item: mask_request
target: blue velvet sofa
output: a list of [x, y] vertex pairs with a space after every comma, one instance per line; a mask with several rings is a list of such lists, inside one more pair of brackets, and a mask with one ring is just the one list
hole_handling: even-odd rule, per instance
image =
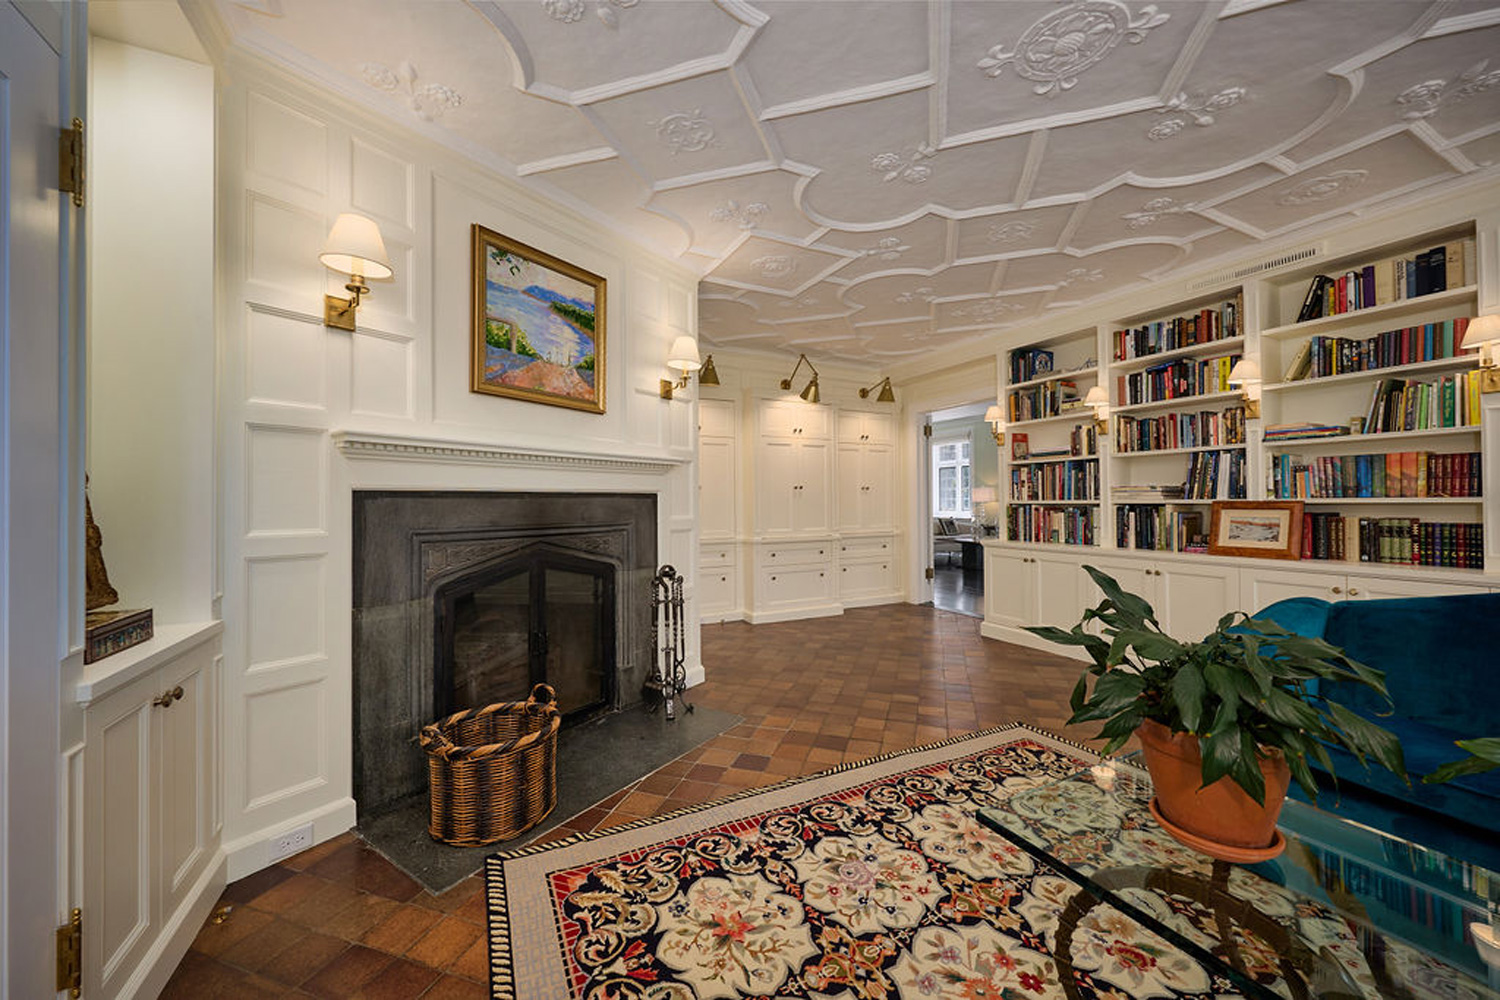
[[[1393, 732], [1401, 741], [1408, 770], [1414, 777], [1410, 787], [1380, 767], [1364, 768], [1351, 754], [1329, 747], [1344, 799], [1363, 789], [1410, 807], [1478, 828], [1481, 840], [1500, 845], [1500, 770], [1462, 777], [1446, 784], [1421, 784], [1420, 776], [1464, 755], [1454, 740], [1500, 734], [1500, 593], [1422, 598], [1328, 602], [1313, 598], [1296, 598], [1275, 603], [1256, 614], [1300, 635], [1322, 637], [1355, 660], [1384, 671], [1394, 710], [1365, 686], [1345, 683], [1325, 684], [1320, 692]], [[1398, 834], [1410, 835], [1413, 831], [1399, 828], [1406, 819], [1399, 808], [1355, 817]], [[1417, 831], [1415, 836], [1431, 843], [1431, 831]]]

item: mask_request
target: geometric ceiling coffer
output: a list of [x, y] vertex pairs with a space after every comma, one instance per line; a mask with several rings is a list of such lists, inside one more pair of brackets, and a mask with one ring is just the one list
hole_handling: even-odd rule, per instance
[[713, 125], [702, 116], [701, 109], [688, 112], [671, 113], [657, 120], [647, 121], [647, 125], [655, 129], [659, 140], [675, 155], [682, 152], [698, 152], [721, 143], [716, 139]]
[[424, 84], [418, 88], [416, 67], [409, 61], [403, 61], [395, 72], [380, 63], [368, 62], [361, 65], [361, 71], [364, 81], [372, 87], [386, 93], [405, 92], [409, 105], [424, 121], [436, 121], [445, 113], [462, 105], [464, 97], [455, 90], [440, 84]]
[[1031, 237], [1036, 231], [1035, 224], [1028, 222], [1008, 222], [990, 226], [986, 235], [987, 240], [991, 243], [999, 245], [1006, 245], [1023, 242]]
[[932, 174], [932, 168], [919, 161], [936, 156], [936, 150], [925, 142], [904, 153], [888, 152], [878, 154], [872, 158], [871, 165], [872, 170], [883, 174], [882, 180], [887, 183], [898, 179], [911, 184], [919, 184], [928, 180]]
[[1003, 43], [994, 46], [976, 65], [992, 78], [998, 77], [1007, 64], [1013, 64], [1018, 76], [1037, 81], [1032, 91], [1037, 95], [1053, 96], [1076, 85], [1080, 74], [1101, 60], [1124, 39], [1138, 45], [1150, 30], [1166, 22], [1171, 15], [1157, 12], [1156, 5], [1147, 5], [1135, 16], [1120, 0], [1082, 0], [1043, 16], [1022, 34], [1014, 51], [1007, 52]]
[[1172, 117], [1158, 123], [1148, 131], [1147, 138], [1154, 141], [1172, 138], [1186, 126], [1186, 120], [1175, 112], [1182, 112], [1191, 117], [1195, 126], [1206, 127], [1215, 124], [1216, 114], [1237, 104], [1248, 94], [1247, 88], [1235, 86], [1223, 89], [1209, 97], [1194, 97], [1184, 92], [1179, 93], [1163, 108], [1157, 110], [1156, 114], [1172, 114]]
[[1195, 207], [1193, 203], [1177, 203], [1172, 197], [1159, 197], [1147, 201], [1140, 211], [1126, 213], [1121, 216], [1130, 230], [1137, 230], [1152, 225], [1164, 216], [1188, 213]]
[[736, 222], [740, 229], [747, 230], [754, 229], [762, 217], [770, 212], [770, 206], [763, 202], [754, 202], [744, 205], [730, 198], [709, 212], [711, 220], [717, 222]]
[[1361, 169], [1340, 170], [1304, 181], [1289, 190], [1277, 199], [1279, 204], [1287, 206], [1298, 205], [1322, 201], [1344, 194], [1363, 183], [1369, 171]]
[[1489, 60], [1482, 60], [1467, 70], [1452, 82], [1442, 79], [1428, 80], [1408, 88], [1395, 98], [1397, 105], [1412, 106], [1402, 117], [1408, 120], [1422, 119], [1434, 115], [1446, 105], [1455, 104], [1496, 87], [1500, 87], [1500, 70], [1485, 73]]

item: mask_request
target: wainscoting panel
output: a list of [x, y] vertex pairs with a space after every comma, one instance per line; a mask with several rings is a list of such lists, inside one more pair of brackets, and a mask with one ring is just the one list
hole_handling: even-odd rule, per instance
[[351, 354], [351, 411], [356, 414], [409, 419], [413, 416], [412, 397], [413, 380], [412, 363], [412, 344], [408, 338], [365, 329], [356, 332], [352, 337]]
[[327, 235], [323, 218], [316, 213], [285, 202], [252, 193], [248, 199], [247, 278], [289, 293], [310, 313], [321, 316], [325, 269], [318, 263], [317, 256]]
[[326, 406], [325, 337], [323, 328], [309, 316], [290, 316], [250, 308], [246, 320], [245, 392], [249, 401], [321, 409]]
[[326, 528], [327, 465], [329, 459], [327, 437], [321, 430], [247, 425], [246, 468], [248, 531], [250, 535], [323, 532]]
[[288, 558], [260, 558], [247, 560], [247, 668], [251, 671], [263, 670], [291, 662], [326, 656], [326, 619], [324, 597], [326, 559], [317, 555]]
[[415, 229], [415, 166], [356, 138], [351, 142], [350, 201], [355, 210], [376, 219], [382, 226], [393, 225], [409, 230]]
[[319, 788], [327, 783], [325, 724], [325, 682], [319, 679], [285, 687], [251, 693], [245, 700], [246, 725], [244, 746], [246, 810], [253, 811], [272, 803]]
[[251, 93], [248, 104], [247, 168], [320, 196], [326, 194], [328, 187], [327, 127], [321, 122], [259, 93]]

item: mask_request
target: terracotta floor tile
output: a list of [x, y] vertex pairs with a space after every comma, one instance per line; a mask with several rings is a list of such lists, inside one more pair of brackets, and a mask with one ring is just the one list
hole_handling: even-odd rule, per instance
[[[252, 971], [257, 971], [263, 968], [277, 955], [305, 937], [308, 932], [306, 928], [285, 919], [273, 918], [269, 922], [218, 955], [219, 960]], [[332, 940], [342, 940], [334, 935], [329, 935]]]
[[354, 831], [348, 831], [298, 854], [279, 863], [282, 867], [294, 871], [304, 871], [336, 852], [347, 846], [360, 843]]
[[[206, 922], [191, 945], [192, 950], [210, 956], [216, 956], [250, 934], [270, 923], [275, 919], [273, 915], [241, 905], [235, 905], [231, 910], [226, 920], [218, 924], [213, 923], [211, 918]], [[226, 905], [221, 897], [219, 906]]]
[[303, 985], [305, 991], [324, 1000], [342, 1000], [353, 995], [367, 982], [393, 962], [391, 955], [363, 946], [355, 945], [350, 947]]
[[365, 982], [354, 995], [355, 1000], [416, 1000], [437, 980], [440, 974], [437, 970], [407, 959], [397, 959]]
[[332, 918], [322, 929], [326, 932], [350, 941], [358, 941], [367, 932], [394, 913], [402, 904], [388, 898], [359, 892], [354, 902]]
[[326, 924], [357, 900], [362, 895], [355, 890], [329, 881], [283, 911], [280, 916], [307, 927], [319, 927]]
[[309, 932], [304, 930], [303, 934], [261, 964], [258, 970], [260, 974], [289, 986], [302, 984], [332, 963], [349, 947], [347, 942], [325, 934]]
[[249, 905], [269, 913], [281, 914], [328, 884], [325, 880], [306, 873], [295, 873], [289, 878], [280, 882], [249, 901]]
[[489, 993], [488, 989], [478, 983], [450, 975], [444, 975], [422, 996], [421, 1000], [487, 1000]]
[[399, 907], [384, 920], [362, 936], [361, 943], [371, 948], [397, 955], [403, 954], [440, 919], [440, 913], [413, 905]]
[[446, 969], [481, 935], [480, 927], [455, 917], [446, 917], [433, 927], [406, 952], [406, 958], [436, 969]]
[[710, 782], [717, 782], [723, 775], [725, 767], [721, 766], [713, 766], [700, 764], [695, 766], [688, 772], [687, 780]]
[[482, 937], [472, 944], [449, 968], [449, 973], [480, 982], [487, 982], [489, 978], [489, 964], [486, 939]]

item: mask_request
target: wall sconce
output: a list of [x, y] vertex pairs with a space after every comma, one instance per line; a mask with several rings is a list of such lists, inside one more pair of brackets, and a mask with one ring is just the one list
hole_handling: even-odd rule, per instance
[[1231, 389], [1240, 387], [1243, 400], [1243, 405], [1247, 419], [1261, 419], [1261, 398], [1262, 374], [1257, 362], [1243, 357], [1231, 369], [1227, 381]]
[[992, 435], [997, 446], [1003, 445], [1005, 441], [1005, 435], [1006, 425], [1001, 407], [997, 404], [991, 404], [984, 414], [984, 420], [990, 424]]
[[1100, 437], [1108, 435], [1109, 401], [1107, 390], [1102, 385], [1095, 385], [1089, 389], [1084, 399], [1085, 405], [1094, 411], [1094, 425], [1096, 432]]
[[[687, 388], [691, 373], [703, 369], [704, 365], [700, 359], [696, 341], [692, 337], [683, 335], [675, 338], [670, 348], [666, 364], [669, 368], [679, 372], [679, 378], [675, 381], [663, 378], [659, 383], [659, 393], [661, 398], [669, 400], [673, 398], [674, 390]], [[717, 376], [715, 371], [714, 382], [709, 384], [717, 384]]]
[[894, 403], [895, 399], [889, 376], [874, 385], [868, 388], [860, 388], [859, 393], [860, 399], [868, 398], [871, 392], [878, 388], [879, 392], [875, 400], [880, 403]]
[[1500, 392], [1500, 314], [1489, 314], [1470, 319], [1461, 342], [1461, 350], [1478, 349], [1480, 361], [1480, 391], [1485, 394]]
[[324, 326], [351, 332], [355, 330], [355, 314], [362, 295], [370, 291], [364, 279], [388, 279], [394, 275], [377, 223], [367, 218], [353, 213], [342, 213], [337, 217], [318, 259], [329, 269], [351, 276], [345, 287], [350, 293], [348, 300], [325, 294]]
[[812, 373], [811, 378], [804, 390], [799, 394], [802, 399], [811, 404], [820, 403], [819, 376], [816, 369], [805, 354], [800, 354], [797, 362], [791, 374], [780, 382], [780, 388], [784, 391], [790, 391], [792, 387], [792, 382], [801, 366], [805, 363]]
[[721, 383], [714, 364], [713, 356], [709, 354], [704, 359], [703, 366], [699, 372], [698, 380], [700, 386], [719, 386]]

